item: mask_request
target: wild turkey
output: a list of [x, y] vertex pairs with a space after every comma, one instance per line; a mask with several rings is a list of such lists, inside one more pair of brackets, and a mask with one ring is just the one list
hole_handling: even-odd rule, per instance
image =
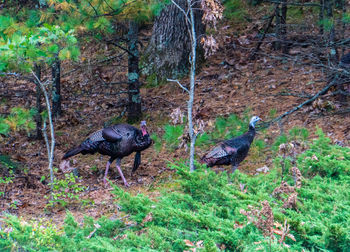
[[257, 116], [253, 116], [250, 121], [249, 126], [249, 131], [242, 135], [222, 142], [201, 158], [201, 162], [206, 164], [210, 167], [217, 165], [232, 165], [232, 174], [236, 170], [238, 166], [246, 157], [248, 153], [251, 144], [255, 136], [255, 123], [262, 119]]
[[122, 158], [136, 151], [132, 173], [136, 171], [141, 162], [141, 152], [149, 147], [152, 143], [152, 141], [147, 130], [145, 121], [141, 121], [141, 130], [127, 124], [117, 124], [97, 131], [93, 133], [82, 143], [77, 147], [67, 152], [62, 159], [66, 159], [80, 153], [84, 155], [89, 154], [100, 153], [111, 157], [107, 163], [104, 178], [104, 183], [107, 184], [106, 179], [110, 165], [116, 158], [116, 167], [126, 187], [129, 186], [124, 176], [120, 167], [121, 161]]

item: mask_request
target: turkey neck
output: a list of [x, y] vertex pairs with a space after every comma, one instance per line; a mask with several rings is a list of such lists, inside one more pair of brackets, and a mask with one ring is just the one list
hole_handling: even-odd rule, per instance
[[148, 133], [142, 136], [142, 132], [140, 136], [139, 134], [139, 137], [136, 137], [135, 142], [135, 147], [136, 151], [141, 151], [149, 147], [152, 143], [152, 141], [149, 134]]
[[247, 133], [246, 134], [247, 137], [250, 143], [252, 143], [253, 140], [255, 136], [256, 132], [255, 128], [254, 126], [250, 124], [249, 127], [249, 129]]

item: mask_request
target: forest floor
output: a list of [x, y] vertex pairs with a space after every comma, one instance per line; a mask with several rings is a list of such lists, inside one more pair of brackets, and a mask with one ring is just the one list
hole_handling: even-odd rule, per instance
[[[227, 25], [221, 27], [219, 32], [220, 50], [207, 60], [196, 76], [196, 92], [194, 109], [195, 117], [206, 122], [205, 130], [211, 130], [213, 123], [217, 117], [233, 114], [240, 116], [249, 109], [249, 115], [257, 115], [267, 121], [290, 110], [321, 90], [326, 85], [324, 73], [299, 56], [310, 52], [312, 48], [294, 48], [289, 58], [282, 58], [280, 53], [272, 50], [270, 41], [266, 40], [261, 49], [261, 54], [254, 60], [249, 60], [249, 54], [256, 45], [256, 40], [250, 26], [237, 32], [234, 26]], [[83, 50], [80, 65], [63, 64], [62, 86], [63, 104], [63, 116], [55, 120], [56, 144], [54, 167], [60, 167], [60, 160], [65, 152], [85, 139], [90, 133], [103, 127], [106, 121], [114, 122], [123, 121], [123, 109], [126, 102], [126, 94], [114, 94], [126, 89], [124, 84], [107, 86], [109, 82], [119, 82], [125, 80], [127, 69], [121, 65], [118, 58], [97, 65], [95, 60], [87, 60], [93, 55], [103, 54], [112, 57], [116, 52], [111, 48], [94, 45]], [[1, 200], [0, 209], [30, 219], [44, 218], [51, 219], [56, 223], [62, 223], [66, 213], [65, 208], [44, 209], [49, 200], [43, 197], [49, 194], [49, 186], [40, 182], [42, 175], [48, 180], [48, 166], [45, 143], [30, 139], [23, 131], [1, 139], [0, 153], [8, 155], [28, 168], [28, 176], [19, 176], [6, 189], [6, 198]], [[312, 138], [317, 126], [320, 127], [333, 142], [349, 146], [350, 142], [350, 129], [349, 102], [341, 103], [331, 94], [332, 90], [311, 104], [303, 107], [279, 122], [271, 125], [265, 134], [258, 134], [257, 138], [263, 139], [269, 147], [276, 137], [296, 126], [308, 128]], [[97, 218], [103, 215], [112, 216], [118, 212], [110, 189], [103, 186], [102, 177], [108, 157], [97, 155], [78, 156], [72, 158], [71, 166], [79, 168], [81, 184], [88, 187], [79, 197], [89, 201], [85, 206], [72, 205], [68, 208], [79, 222], [85, 214]], [[167, 168], [167, 163], [180, 158], [185, 159], [189, 154], [182, 148], [169, 152], [164, 145], [159, 153], [152, 147], [143, 152], [141, 166], [134, 176], [129, 176], [134, 156], [125, 157], [122, 161], [122, 168], [132, 187], [125, 189], [134, 193], [145, 193], [155, 198], [166, 181], [171, 181], [174, 172]], [[141, 90], [143, 114], [151, 133], [164, 134], [163, 125], [169, 122], [169, 114], [178, 107], [185, 113], [187, 96], [174, 82], [155, 87], [143, 86]], [[0, 114], [6, 114], [14, 106], [35, 107], [35, 85], [27, 81], [16, 79], [6, 80], [0, 84], [1, 94]], [[257, 155], [249, 155], [239, 168], [243, 172], [253, 173], [255, 169], [265, 165], [272, 168], [271, 153], [267, 150]], [[119, 186], [124, 187], [113, 168], [108, 177]], [[196, 148], [197, 155], [200, 156], [207, 150]], [[63, 172], [58, 168], [57, 176], [63, 178]], [[183, 79], [182, 83], [187, 84], [189, 79]], [[48, 78], [49, 70], [43, 78]], [[17, 206], [13, 207], [15, 200]]]

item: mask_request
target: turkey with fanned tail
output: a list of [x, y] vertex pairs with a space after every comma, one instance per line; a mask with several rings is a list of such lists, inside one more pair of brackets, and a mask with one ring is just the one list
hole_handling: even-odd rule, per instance
[[205, 163], [210, 167], [217, 165], [232, 165], [232, 174], [236, 170], [238, 166], [246, 157], [249, 151], [251, 143], [252, 143], [256, 133], [255, 128], [255, 123], [262, 119], [257, 116], [253, 116], [250, 121], [249, 125], [249, 129], [246, 133], [242, 135], [222, 142], [216, 146], [210, 151], [201, 158], [201, 163]]
[[111, 163], [116, 159], [116, 167], [126, 187], [129, 186], [124, 176], [120, 167], [121, 161], [122, 158], [136, 151], [132, 173], [136, 171], [141, 162], [141, 152], [151, 146], [152, 142], [146, 126], [146, 121], [141, 121], [141, 130], [127, 124], [117, 124], [97, 131], [93, 133], [82, 143], [77, 147], [67, 152], [62, 159], [66, 159], [80, 153], [84, 155], [87, 154], [91, 154], [100, 153], [111, 157], [107, 163], [104, 178], [104, 183], [107, 183], [106, 179], [108, 172]]

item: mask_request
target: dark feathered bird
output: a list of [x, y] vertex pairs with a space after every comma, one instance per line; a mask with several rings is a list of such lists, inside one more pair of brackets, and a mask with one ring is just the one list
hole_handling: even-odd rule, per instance
[[250, 148], [250, 146], [255, 136], [255, 123], [262, 119], [257, 116], [253, 116], [250, 121], [249, 126], [249, 131], [242, 135], [222, 142], [215, 147], [208, 153], [201, 158], [201, 162], [206, 164], [210, 167], [217, 165], [232, 165], [232, 174], [236, 170], [238, 166], [246, 157]]
[[116, 159], [116, 167], [126, 187], [129, 186], [124, 176], [120, 167], [121, 161], [122, 158], [129, 155], [134, 152], [136, 152], [132, 173], [136, 171], [141, 162], [141, 152], [149, 147], [152, 143], [152, 141], [146, 127], [146, 121], [141, 121], [141, 130], [127, 124], [117, 124], [97, 131], [93, 133], [82, 143], [77, 147], [67, 152], [63, 157], [63, 160], [80, 153], [84, 155], [89, 154], [100, 153], [111, 157], [107, 163], [104, 178], [104, 182], [106, 185], [106, 179], [108, 172], [111, 163]]

